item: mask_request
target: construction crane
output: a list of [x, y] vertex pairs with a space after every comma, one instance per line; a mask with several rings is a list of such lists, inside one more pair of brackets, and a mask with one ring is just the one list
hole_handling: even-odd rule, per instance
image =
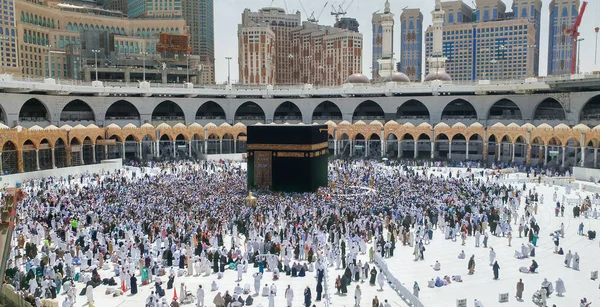
[[572, 38], [573, 46], [572, 53], [571, 70], [571, 74], [575, 74], [576, 68], [576, 63], [578, 59], [577, 52], [578, 38], [580, 34], [578, 30], [582, 20], [583, 15], [587, 6], [587, 2], [584, 0], [581, 6], [580, 11], [574, 23], [573, 27], [566, 30], [567, 34]]
[[319, 21], [319, 19], [322, 14], [328, 3], [329, 2], [326, 2], [321, 11], [317, 17], [314, 16], [314, 11], [312, 12], [310, 16], [307, 20], [307, 21], [315, 23], [318, 23]]
[[337, 10], [332, 4], [332, 8], [331, 15], [335, 16], [336, 22], [336, 24], [339, 20], [339, 16], [345, 16], [347, 13], [347, 9], [353, 4], [354, 0], [351, 0], [351, 1], [348, 6], [347, 5], [345, 9], [344, 10], [343, 5], [345, 2], [345, 0], [339, 5], [339, 7]]

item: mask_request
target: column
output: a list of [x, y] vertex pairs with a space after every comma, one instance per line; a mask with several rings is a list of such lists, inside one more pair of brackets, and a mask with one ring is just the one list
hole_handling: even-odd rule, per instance
[[397, 142], [398, 144], [398, 150], [397, 157], [400, 158], [402, 157], [402, 142], [399, 138]]
[[138, 143], [139, 159], [141, 160], [143, 159], [142, 154], [142, 142], [140, 142]]
[[368, 157], [369, 145], [369, 141], [365, 139], [365, 143], [364, 156], [367, 157]]
[[581, 167], [584, 167], [585, 163], [585, 147], [582, 146], [581, 149]]
[[545, 166], [547, 163], [548, 150], [548, 146], [546, 145], [544, 145], [544, 161], [543, 165]]
[[496, 143], [496, 157], [497, 161], [501, 161], [502, 147], [502, 142], [498, 143]]
[[453, 142], [449, 141], [449, 146], [448, 159], [452, 159], [452, 143]]
[[349, 139], [349, 150], [350, 148], [349, 156], [353, 156], [353, 140]]
[[237, 152], [237, 139], [234, 139], [233, 152], [235, 155]]
[[526, 164], [530, 164], [531, 162], [531, 145], [529, 144], [527, 145], [526, 158]]
[[434, 140], [430, 140], [431, 149], [430, 158], [433, 159], [435, 158], [435, 142]]
[[53, 146], [51, 149], [51, 155], [52, 165], [52, 169], [55, 169], [56, 168], [55, 161], [55, 149]]
[[514, 164], [515, 160], [515, 154], [516, 144], [514, 143], [512, 143], [512, 151], [511, 162], [513, 162]]
[[0, 150], [0, 175], [4, 173], [3, 172], [2, 167], [3, 169], [2, 160], [2, 153]]
[[597, 154], [598, 148], [594, 148], [594, 168], [598, 167], [597, 166]]
[[23, 154], [22, 150], [17, 150], [18, 166], [18, 172], [20, 173], [24, 172], [23, 159]]
[[466, 144], [466, 148], [465, 159], [468, 160], [469, 158], [469, 141], [467, 140]]
[[489, 150], [487, 141], [484, 141], [483, 143], [482, 160], [484, 160], [484, 162], [487, 166], [487, 160], [489, 152], [488, 152]]
[[219, 150], [219, 154], [222, 154], [222, 147], [223, 141], [221, 138], [219, 141], [219, 145], [220, 149]]
[[92, 146], [92, 162], [95, 163], [96, 163], [96, 153], [95, 149], [96, 145], [94, 143]]
[[417, 140], [414, 140], [414, 157], [412, 158], [416, 159], [418, 156], [418, 144]]
[[177, 153], [176, 149], [176, 145], [175, 141], [171, 141], [172, 148], [173, 152], [173, 157], [175, 158], [177, 156], [176, 151]]
[[83, 155], [83, 146], [85, 145], [80, 145], [80, 153], [79, 151], [80, 155], [81, 165], [84, 165], [85, 163]]
[[125, 141], [123, 141], [122, 144], [122, 157], [120, 158], [125, 159]]
[[40, 170], [39, 155], [39, 149], [34, 150], [36, 151], [36, 170], [38, 171]]
[[562, 162], [561, 166], [564, 167], [565, 165], [565, 146], [562, 146]]
[[334, 141], [334, 155], [337, 155], [338, 153], [338, 144], [337, 139], [334, 138], [333, 143]]
[[386, 140], [382, 140], [381, 142], [380, 140], [381, 150], [381, 157], [384, 157], [385, 155], [387, 145], [387, 141]]

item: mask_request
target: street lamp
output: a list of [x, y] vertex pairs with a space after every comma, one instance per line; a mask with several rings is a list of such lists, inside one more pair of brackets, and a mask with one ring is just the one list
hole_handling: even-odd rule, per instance
[[230, 60], [233, 58], [231, 57], [225, 57], [226, 61], [227, 59], [228, 65], [228, 72], [227, 85], [231, 85], [230, 80]]
[[577, 41], [577, 49], [578, 47], [577, 54], [577, 74], [581, 73], [580, 72], [580, 50], [581, 50], [580, 46], [580, 42], [584, 40], [586, 38], [578, 38]]
[[306, 59], [308, 59], [308, 75], [307, 84], [311, 84], [311, 62], [312, 56], [306, 56]]
[[147, 54], [148, 56], [148, 52], [141, 52], [140, 54], [142, 55], [143, 63], [143, 79], [144, 83], [146, 80], [145, 69], [146, 69], [145, 62], [145, 58]]
[[189, 59], [190, 55], [191, 54], [187, 53], [184, 55], [186, 58], [186, 82], [188, 83], [190, 82], [189, 69]]
[[101, 51], [98, 49], [92, 49], [94, 50], [90, 50], [94, 53], [95, 59], [95, 80], [98, 81], [98, 63], [97, 54]]
[[6, 68], [7, 70], [6, 63], [6, 45], [7, 47], [6, 41], [10, 40], [10, 37], [8, 36], [0, 36], [0, 41], [2, 41], [2, 56], [3, 70], [3, 74], [6, 74]]

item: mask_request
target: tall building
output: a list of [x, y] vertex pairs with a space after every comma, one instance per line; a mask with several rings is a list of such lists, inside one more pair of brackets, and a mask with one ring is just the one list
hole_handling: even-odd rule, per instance
[[182, 13], [181, 0], [127, 0], [127, 14], [129, 18], [158, 18], [160, 19], [171, 18], [175, 19], [182, 18]]
[[346, 29], [355, 32], [359, 32], [359, 22], [354, 18], [347, 17], [343, 17], [335, 23], [334, 27], [342, 29]]
[[[393, 56], [393, 38], [394, 18], [394, 14], [391, 13], [389, 0], [386, 1], [383, 13], [374, 13], [372, 16], [373, 38], [372, 47], [372, 80], [377, 80], [391, 73], [396, 63], [392, 63], [390, 68], [387, 62], [394, 61]], [[383, 68], [385, 72], [379, 71], [382, 69], [380, 60], [385, 59], [387, 60]]]
[[399, 71], [407, 75], [412, 82], [419, 81], [421, 80], [422, 72], [422, 64], [423, 30], [422, 26], [423, 20], [423, 15], [419, 9], [404, 9], [400, 17], [401, 27], [401, 46], [400, 61], [398, 67]]
[[2, 66], [2, 71], [13, 72], [17, 69], [18, 58], [17, 51], [17, 35], [16, 26], [15, 1], [17, 0], [5, 0], [3, 7], [0, 10], [0, 62]]
[[105, 6], [107, 9], [112, 10], [119, 11], [123, 13], [126, 17], [128, 14], [128, 0], [107, 0]]
[[[475, 81], [485, 79], [502, 79], [525, 78], [537, 75], [539, 70], [539, 32], [541, 4], [541, 0], [517, 0], [513, 5], [513, 9], [519, 12], [505, 12], [505, 6], [500, 0], [478, 0], [475, 18], [479, 22], [450, 22], [448, 15], [444, 18], [442, 51], [446, 60], [446, 70], [453, 80], [460, 81]], [[425, 38], [426, 56], [430, 57], [433, 51], [433, 26], [426, 30]], [[464, 17], [468, 11], [465, 7], [460, 15]], [[453, 3], [453, 7], [464, 7], [459, 3]], [[456, 20], [459, 14], [454, 10], [455, 15], [452, 20]], [[429, 62], [425, 68], [429, 73]], [[446, 1], [441, 7], [447, 7]]]
[[449, 25], [453, 24], [462, 23], [473, 22], [476, 17], [471, 7], [460, 0], [454, 1], [441, 2], [442, 9], [445, 13], [444, 18], [444, 25]]
[[564, 0], [558, 1], [552, 0], [549, 7], [550, 12], [549, 25], [548, 67], [548, 75], [571, 74], [571, 68], [573, 44], [573, 40], [565, 31], [572, 27], [578, 15], [580, 3], [580, 0]]
[[295, 60], [293, 70], [300, 83], [313, 84], [319, 86], [337, 86], [342, 85], [349, 76], [355, 73], [360, 73], [362, 64], [362, 52], [363, 38], [361, 33], [351, 31], [328, 26], [323, 26], [308, 22], [304, 22], [302, 27], [298, 27], [292, 30], [294, 39], [293, 46]]
[[428, 67], [429, 69], [424, 81], [432, 81], [436, 80], [443, 81], [452, 81], [451, 77], [446, 72], [446, 62], [447, 58], [443, 51], [443, 36], [444, 26], [443, 28], [445, 13], [443, 9], [442, 10], [441, 0], [436, 0], [436, 4], [434, 10], [431, 12], [432, 16], [432, 25], [427, 31], [431, 30], [432, 35], [431, 46], [430, 45], [431, 51], [427, 59]]
[[253, 27], [257, 24], [269, 24], [271, 29], [275, 35], [276, 39], [275, 48], [275, 61], [276, 75], [275, 79], [278, 84], [294, 84], [299, 83], [299, 75], [293, 75], [292, 68], [298, 60], [294, 57], [293, 42], [293, 38], [291, 34], [292, 29], [301, 25], [301, 16], [299, 11], [294, 14], [287, 14], [282, 8], [266, 7], [255, 12], [245, 9], [242, 15], [242, 26], [249, 26]]
[[244, 26], [238, 25], [238, 47], [239, 52], [238, 56], [239, 66], [239, 83], [244, 84], [275, 84], [276, 79], [275, 74], [275, 54], [276, 36], [268, 24], [255, 24], [254, 26], [248, 25]]
[[215, 84], [215, 78], [214, 64], [215, 58], [214, 52], [215, 48], [214, 43], [214, 13], [213, 0], [182, 0], [182, 8], [183, 16], [186, 22], [190, 36], [190, 43], [191, 53], [200, 57], [200, 62], [202, 66], [201, 83]]
[[536, 35], [534, 45], [528, 45], [526, 51], [528, 57], [533, 57], [533, 70], [534, 74], [530, 74], [529, 77], [538, 75], [540, 62], [539, 59], [540, 52], [541, 18], [542, 0], [515, 0], [512, 5], [512, 19], [527, 19], [534, 24]]
[[[15, 0], [15, 14], [18, 18], [15, 31], [17, 35], [15, 47], [19, 52], [14, 55], [17, 59], [13, 64], [15, 75], [35, 78], [42, 77], [83, 79], [82, 71], [93, 70], [95, 63], [94, 54], [86, 50], [95, 48], [87, 43], [95, 39], [88, 40], [84, 35], [108, 35], [109, 39], [96, 40], [104, 42], [99, 49], [106, 50], [116, 50], [111, 60], [99, 54], [99, 68], [106, 72], [105, 77], [124, 80], [135, 79], [140, 74], [136, 71], [129, 73], [125, 70], [142, 66], [141, 52], [149, 53], [145, 60], [149, 67], [159, 65], [158, 61], [165, 63], [170, 67], [176, 63], [185, 68], [186, 62], [184, 57], [177, 59], [167, 59], [157, 53], [160, 33], [186, 34], [186, 27], [184, 19], [133, 19], [123, 18], [123, 14], [96, 7], [68, 6], [56, 1], [35, 2], [23, 0]], [[114, 46], [106, 46], [109, 41]], [[44, 15], [45, 21], [39, 17]], [[185, 69], [181, 76], [185, 77]]]

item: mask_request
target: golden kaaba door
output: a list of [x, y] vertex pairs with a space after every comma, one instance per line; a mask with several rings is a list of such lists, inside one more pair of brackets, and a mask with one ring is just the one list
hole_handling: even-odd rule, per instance
[[258, 187], [263, 188], [272, 187], [272, 151], [254, 151], [254, 184]]

